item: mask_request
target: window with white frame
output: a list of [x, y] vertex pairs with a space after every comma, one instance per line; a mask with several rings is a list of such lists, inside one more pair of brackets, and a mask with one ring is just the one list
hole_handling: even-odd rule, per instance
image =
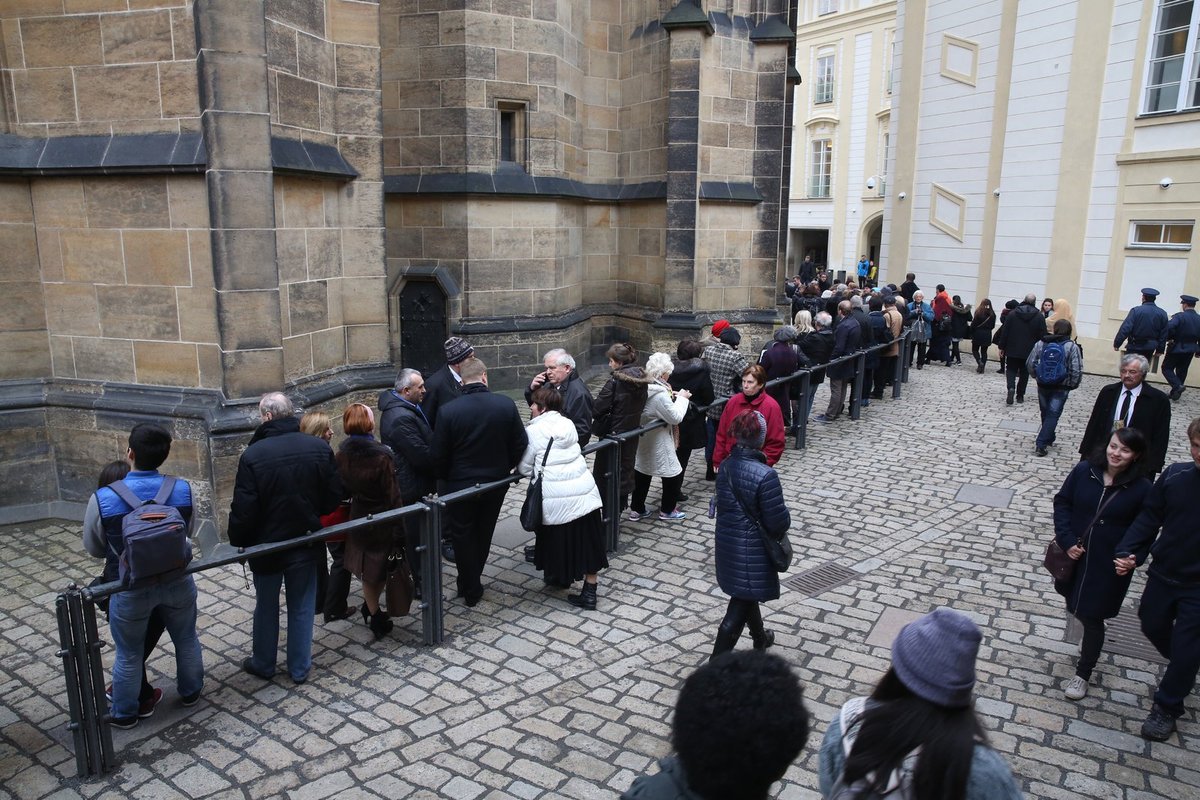
[[891, 95], [893, 90], [893, 64], [895, 56], [895, 29], [886, 31], [885, 38], [884, 58], [885, 62], [884, 86], [886, 95]]
[[1143, 110], [1148, 114], [1179, 112], [1200, 108], [1200, 3], [1193, 0], [1158, 0], [1147, 68]]
[[834, 99], [836, 64], [836, 54], [833, 48], [823, 48], [817, 52], [815, 73], [816, 77], [813, 98], [814, 104], [825, 104], [832, 103]]
[[822, 137], [811, 140], [810, 155], [808, 198], [826, 199], [831, 197], [832, 159], [833, 149], [833, 142], [831, 138]]
[[1149, 249], [1190, 250], [1194, 227], [1194, 220], [1175, 220], [1171, 221], [1131, 221], [1130, 248]]
[[889, 123], [886, 118], [880, 122], [880, 138], [877, 156], [877, 165], [876, 170], [879, 177], [876, 186], [876, 193], [878, 197], [886, 197], [886, 179], [890, 142]]
[[834, 13], [838, 11], [839, 4], [838, 0], [817, 0], [817, 15], [824, 15]]

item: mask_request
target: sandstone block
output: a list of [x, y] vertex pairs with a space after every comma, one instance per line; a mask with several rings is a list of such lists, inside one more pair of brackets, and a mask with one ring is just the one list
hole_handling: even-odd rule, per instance
[[195, 18], [197, 26], [197, 40], [202, 49], [228, 53], [263, 55], [265, 48], [264, 0], [195, 0]]
[[319, 37], [323, 37], [325, 33], [325, 9], [323, 3], [310, 0], [267, 0], [265, 12], [268, 17], [272, 19]]
[[329, 38], [336, 42], [361, 45], [379, 46], [379, 9], [376, 5], [348, 0], [327, 0], [326, 11], [329, 29]]
[[199, 372], [195, 345], [187, 343], [136, 341], [134, 345], [134, 359], [137, 382], [147, 384], [193, 387], [199, 384]]
[[272, 20], [268, 19], [266, 25], [266, 42], [267, 62], [269, 67], [293, 74], [299, 74], [297, 59], [298, 55], [297, 30]]
[[224, 228], [270, 229], [275, 225], [273, 188], [274, 178], [272, 173], [264, 171], [234, 170], [210, 170], [208, 174], [208, 194], [214, 220], [220, 220]]
[[216, 322], [216, 298], [214, 290], [210, 287], [193, 288], [189, 287], [180, 287], [175, 290], [179, 309], [180, 339], [184, 341], [215, 344], [219, 342], [219, 333]]
[[141, 177], [88, 177], [83, 179], [83, 188], [88, 224], [92, 228], [166, 228], [170, 226], [169, 198], [166, 178], [162, 176]]
[[366, 47], [339, 43], [336, 47], [336, 65], [337, 85], [341, 87], [367, 89], [378, 89], [380, 84], [380, 50], [375, 47]]
[[150, 286], [96, 286], [99, 307], [101, 327], [104, 336], [114, 338], [177, 340], [179, 336], [177, 303], [174, 288]]
[[22, 124], [64, 122], [72, 122], [76, 120], [74, 84], [71, 69], [35, 69], [12, 72], [13, 90], [17, 107], [17, 121]]
[[188, 242], [188, 234], [184, 231], [140, 230], [123, 231], [126, 278], [127, 283], [163, 286], [187, 286], [191, 282]]
[[349, 277], [354, 276], [379, 276], [384, 274], [384, 264], [385, 256], [383, 236], [383, 230], [379, 228], [344, 228], [341, 232], [342, 261], [342, 275]]
[[308, 281], [300, 283], [289, 284], [285, 287], [287, 292], [288, 315], [291, 336], [323, 329], [328, 328], [328, 308], [327, 287], [325, 281]]
[[317, 372], [331, 369], [346, 363], [346, 332], [344, 328], [338, 327], [324, 330], [313, 333], [311, 337], [312, 359], [312, 369]]
[[2, 281], [0, 285], [0, 332], [29, 331], [46, 331], [46, 314], [42, 283], [38, 281]]
[[174, 229], [206, 229], [210, 226], [208, 200], [206, 184], [202, 177], [188, 176], [174, 176], [167, 179], [168, 198], [170, 215], [170, 227]]
[[307, 257], [307, 272], [309, 278], [318, 278], [339, 277], [342, 272], [342, 256], [340, 235], [338, 229], [307, 229], [305, 234]]
[[95, 287], [89, 283], [47, 283], [44, 288], [48, 330], [55, 334], [67, 334], [83, 336], [99, 336], [101, 332], [98, 307]]
[[159, 118], [161, 114], [157, 65], [140, 65], [79, 68], [75, 70], [78, 111], [80, 121]]
[[[62, 256], [64, 278], [68, 281], [103, 284], [123, 284], [125, 280], [125, 271], [121, 246], [121, 232], [114, 230], [75, 229], [61, 231], [59, 238]], [[5, 248], [0, 248], [0, 259], [7, 259], [9, 251]]]
[[389, 353], [388, 330], [385, 324], [377, 325], [354, 325], [346, 328], [346, 354], [347, 362], [353, 364], [385, 362], [389, 360]]
[[337, 78], [337, 71], [335, 61], [335, 47], [332, 42], [302, 33], [296, 35], [296, 74], [300, 77], [332, 86]]
[[280, 123], [304, 128], [320, 129], [320, 91], [317, 83], [280, 73], [276, 73], [277, 108]]
[[30, 68], [102, 64], [102, 43], [100, 17], [96, 15], [74, 16], [36, 17], [23, 19], [21, 24], [22, 42], [26, 67]]
[[204, 131], [211, 169], [270, 169], [270, 123], [263, 115], [226, 112], [206, 113]]
[[199, 373], [199, 387], [204, 388], [221, 388], [222, 382], [222, 366], [220, 349], [218, 345], [197, 344], [196, 348]]
[[196, 34], [193, 13], [193, 9], [189, 7], [171, 9], [172, 31], [172, 36], [174, 51], [174, 57], [179, 60], [193, 60], [196, 55]]
[[238, 290], [273, 289], [278, 287], [278, 271], [275, 260], [275, 237], [273, 229], [236, 230], [214, 229], [212, 233], [213, 241], [213, 273], [216, 285], [221, 289]]
[[283, 367], [283, 350], [276, 345], [268, 349], [226, 351], [221, 354], [223, 370], [225, 394], [230, 398], [243, 398], [260, 396], [269, 391], [279, 391], [284, 384]]
[[188, 231], [189, 252], [191, 271], [191, 284], [196, 287], [213, 287], [214, 281], [211, 247], [211, 232], [206, 230], [202, 231]]
[[308, 279], [307, 264], [307, 255], [304, 230], [289, 230], [281, 229], [276, 231], [276, 246], [279, 280], [280, 284], [301, 281]]
[[103, 380], [125, 382], [134, 382], [135, 376], [132, 342], [122, 338], [107, 339], [103, 338], [77, 337], [72, 339], [74, 365], [77, 378], [88, 380]]
[[379, 107], [379, 92], [374, 90], [340, 89], [336, 91], [336, 126], [339, 133], [378, 136], [383, 132]]
[[10, 331], [0, 332], [0, 379], [7, 380], [12, 379], [41, 377], [49, 374], [51, 366], [49, 340], [46, 331]]
[[210, 109], [244, 113], [264, 114], [268, 112], [267, 89], [268, 74], [262, 56], [257, 54], [249, 54], [205, 51], [198, 60], [199, 74], [199, 91], [205, 108]]
[[164, 62], [159, 65], [160, 79], [160, 103], [163, 117], [199, 117], [200, 110], [195, 61]]
[[306, 333], [305, 335], [284, 337], [282, 345], [284, 374], [287, 380], [295, 380], [312, 374], [314, 370], [313, 366], [312, 335]]
[[281, 338], [280, 294], [278, 289], [268, 290], [252, 290], [219, 291], [217, 295], [218, 321], [223, 340], [222, 345], [225, 351], [276, 348]]
[[171, 13], [168, 9], [124, 14], [107, 14], [100, 17], [103, 45], [104, 63], [111, 64], [163, 61], [172, 61], [173, 55]]

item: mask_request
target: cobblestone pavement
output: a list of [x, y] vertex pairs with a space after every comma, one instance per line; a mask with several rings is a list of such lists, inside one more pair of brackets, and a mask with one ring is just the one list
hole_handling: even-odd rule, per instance
[[[167, 691], [157, 713], [130, 732], [113, 731], [121, 767], [103, 780], [75, 779], [52, 611], [56, 593], [69, 578], [87, 580], [97, 568], [81, 553], [76, 525], [54, 521], [0, 529], [0, 797], [283, 797], [612, 798], [668, 751], [670, 711], [682, 679], [706, 657], [726, 599], [714, 585], [710, 521], [703, 513], [711, 487], [693, 458], [685, 521], [625, 523], [621, 551], [601, 578], [599, 612], [577, 613], [524, 562], [511, 519], [504, 526], [486, 573], [487, 594], [475, 610], [448, 599], [445, 646], [424, 648], [415, 614], [377, 645], [360, 621], [317, 626], [312, 678], [299, 688], [282, 676], [265, 683], [238, 670], [249, 645], [252, 591], [239, 568], [210, 571], [198, 579], [207, 677], [202, 703], [184, 710], [174, 689], [170, 645], [151, 660], [152, 681]], [[1074, 644], [1066, 643], [1066, 614], [1039, 566], [1054, 492], [1071, 465], [1092, 398], [1106, 379], [1090, 375], [1068, 401], [1056, 446], [1046, 459], [1032, 454], [1037, 399], [1007, 408], [1000, 375], [934, 365], [913, 374], [901, 401], [876, 401], [860, 421], [813, 427], [807, 451], [788, 451], [780, 464], [793, 513], [794, 575], [830, 564], [765, 608], [766, 624], [777, 632], [776, 648], [801, 674], [814, 723], [809, 746], [784, 779], [779, 798], [816, 798], [816, 753], [827, 723], [845, 698], [867, 692], [885, 669], [894, 626], [944, 603], [971, 614], [983, 628], [976, 708], [1031, 798], [1194, 798], [1200, 794], [1196, 700], [1168, 743], [1150, 744], [1137, 735], [1161, 666], [1148, 658], [1105, 653], [1090, 695], [1078, 704], [1064, 700], [1058, 686], [1073, 673]], [[1170, 462], [1187, 458], [1184, 428], [1200, 410], [1200, 392], [1189, 392], [1175, 407]], [[506, 515], [514, 514], [521, 489], [511, 491]], [[1128, 605], [1141, 593], [1136, 581]]]

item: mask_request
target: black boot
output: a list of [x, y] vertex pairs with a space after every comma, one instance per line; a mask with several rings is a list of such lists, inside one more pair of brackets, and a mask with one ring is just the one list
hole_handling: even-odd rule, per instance
[[741, 633], [740, 627], [736, 630], [728, 627], [723, 623], [719, 626], [710, 661], [725, 652], [732, 651]]
[[758, 634], [752, 634], [753, 646], [754, 650], [765, 650], [771, 647], [775, 641], [775, 636], [773, 632], [765, 629]]
[[392, 621], [382, 609], [380, 609], [370, 616], [369, 622], [370, 628], [375, 640], [377, 641], [393, 630], [394, 625]]
[[580, 594], [574, 595], [568, 595], [567, 599], [570, 604], [579, 608], [585, 611], [592, 611], [596, 610], [597, 602], [597, 583], [592, 583], [585, 581]]
[[716, 475], [713, 467], [711, 461], [707, 465], [705, 480], [708, 481], [715, 481]]

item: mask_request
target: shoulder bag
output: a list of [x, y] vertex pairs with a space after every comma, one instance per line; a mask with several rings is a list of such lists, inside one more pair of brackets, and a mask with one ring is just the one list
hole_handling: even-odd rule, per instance
[[407, 615], [410, 611], [414, 596], [414, 590], [413, 579], [406, 560], [400, 551], [395, 551], [389, 555], [387, 561], [385, 591], [385, 602], [388, 617], [397, 617]]
[[773, 537], [756, 517], [749, 510], [730, 481], [729, 486], [731, 493], [747, 518], [753, 521], [757, 527], [767, 556], [776, 572], [785, 572], [789, 567], [793, 558], [793, 551], [786, 531], [778, 538]]
[[[1061, 583], [1070, 583], [1073, 577], [1078, 563], [1078, 559], [1072, 559], [1064, 549], [1058, 544], [1056, 536], [1052, 537], [1046, 548], [1043, 565], [1056, 584]], [[1105, 507], [1117, 495], [1121, 487], [1115, 487], [1111, 494], [1099, 504], [1096, 513], [1087, 527], [1079, 543], [1086, 549], [1086, 543], [1095, 524], [1099, 519]]]
[[527, 493], [520, 512], [520, 521], [524, 530], [534, 532], [541, 526], [543, 517], [542, 510], [542, 481], [544, 469], [555, 438], [551, 437], [547, 446], [539, 469], [536, 475], [532, 476], [527, 487]]

